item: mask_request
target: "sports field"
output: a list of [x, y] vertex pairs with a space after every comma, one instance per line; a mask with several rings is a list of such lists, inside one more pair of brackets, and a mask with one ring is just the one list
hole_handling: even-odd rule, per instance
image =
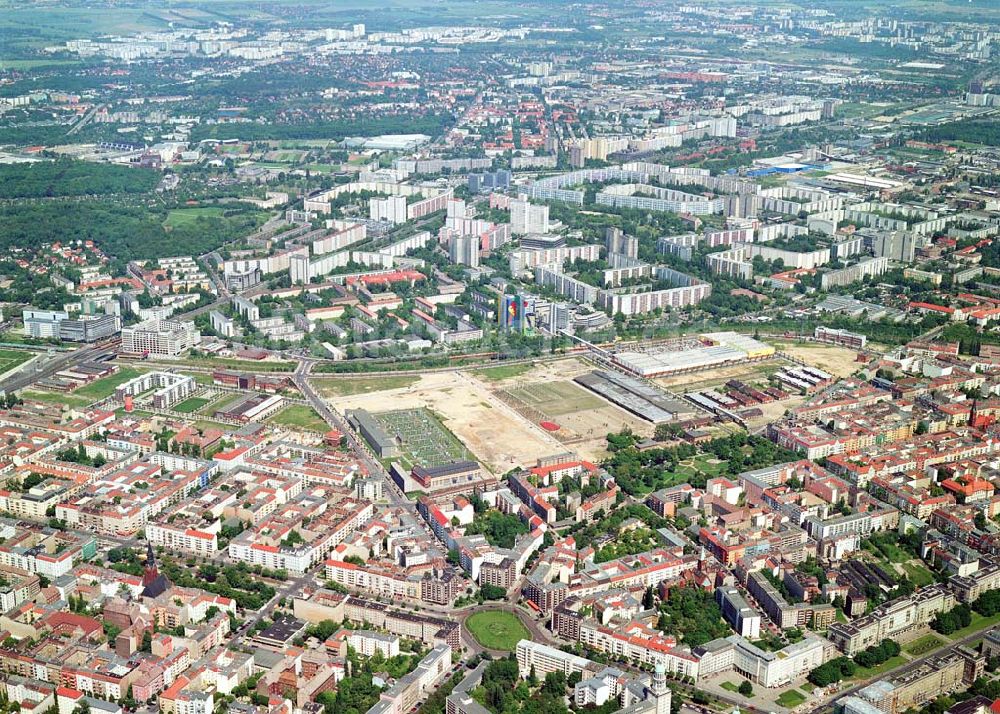
[[415, 408], [378, 413], [373, 416], [379, 422], [389, 435], [397, 438], [401, 443], [404, 454], [403, 461], [408, 465], [435, 466], [459, 460], [474, 459], [474, 457], [431, 411], [425, 408]]
[[488, 649], [503, 651], [513, 651], [516, 647], [518, 642], [523, 639], [531, 639], [531, 634], [517, 616], [509, 612], [497, 610], [491, 610], [474, 613], [465, 620], [465, 626], [480, 645]]
[[599, 409], [607, 404], [603, 401], [572, 382], [541, 382], [526, 384], [506, 391], [514, 397], [545, 414], [554, 417], [579, 411]]

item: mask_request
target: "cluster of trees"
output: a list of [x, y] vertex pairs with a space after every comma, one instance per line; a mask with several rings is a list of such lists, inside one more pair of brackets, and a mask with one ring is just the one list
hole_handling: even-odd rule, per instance
[[643, 521], [649, 529], [658, 529], [664, 527], [668, 524], [667, 520], [657, 515], [653, 511], [643, 504], [630, 504], [617, 508], [611, 513], [590, 523], [582, 522], [571, 526], [567, 533], [573, 535], [579, 549], [591, 547], [600, 538], [610, 533], [617, 533], [619, 528], [624, 521], [631, 518], [636, 518]]
[[877, 666], [900, 654], [901, 648], [899, 644], [893, 640], [887, 639], [883, 639], [879, 645], [873, 645], [858, 653], [853, 657], [856, 664], [862, 667], [869, 668]]
[[221, 567], [209, 564], [195, 570], [169, 560], [163, 560], [160, 568], [164, 575], [175, 585], [182, 587], [197, 587], [222, 596], [234, 599], [241, 609], [257, 611], [265, 606], [275, 595], [275, 589], [266, 582], [254, 578], [250, 567], [243, 563]]
[[[701, 473], [690, 475], [675, 473], [680, 462], [695, 457], [699, 452], [699, 448], [686, 442], [673, 447], [648, 449], [641, 451], [634, 447], [638, 439], [629, 430], [607, 436], [608, 446], [611, 456], [603, 465], [615, 478], [622, 490], [630, 495], [641, 495], [650, 491], [686, 482], [697, 488], [704, 488], [708, 477]], [[746, 471], [797, 459], [796, 454], [775, 444], [763, 437], [741, 433], [715, 439], [701, 446], [701, 451], [726, 462], [723, 472], [733, 475]]]
[[98, 454], [93, 457], [90, 457], [82, 443], [75, 448], [68, 448], [58, 453], [59, 460], [77, 464], [99, 468], [107, 463], [105, 458], [102, 454]]
[[949, 141], [959, 141], [990, 146], [1000, 145], [1000, 126], [994, 121], [962, 120], [927, 128], [923, 133], [923, 140], [934, 143]]
[[990, 590], [982, 594], [972, 605], [972, 609], [979, 614], [988, 617], [992, 616], [1000, 612], [1000, 588], [994, 590]]
[[71, 210], [59, 200], [36, 203], [17, 203], [0, 207], [0, 250], [15, 247], [33, 249], [71, 237], [82, 240], [92, 240], [114, 259], [122, 270], [126, 261], [180, 255], [200, 255], [256, 230], [262, 220], [259, 211], [247, 209], [239, 204], [229, 204], [223, 216], [202, 216], [172, 226], [169, 230], [165, 227], [166, 209], [143, 206], [82, 202], [74, 203]]
[[484, 671], [480, 687], [473, 691], [473, 697], [494, 714], [567, 714], [565, 699], [566, 689], [569, 682], [563, 672], [550, 672], [540, 683], [533, 669], [526, 680], [520, 680], [517, 662], [512, 653], [508, 658], [491, 661]]
[[841, 656], [823, 664], [813, 669], [808, 676], [808, 680], [817, 686], [824, 687], [845, 678], [848, 678], [854, 675], [856, 668], [854, 661], [847, 657]]
[[948, 635], [971, 624], [972, 620], [972, 611], [970, 607], [964, 603], [958, 605], [946, 612], [938, 612], [935, 616], [930, 625], [932, 629], [942, 634]]
[[482, 534], [491, 545], [503, 548], [512, 548], [518, 535], [529, 532], [527, 527], [516, 514], [504, 514], [497, 510], [489, 510], [475, 519], [466, 529], [466, 535]]
[[147, 193], [153, 190], [159, 182], [159, 173], [150, 169], [81, 161], [65, 158], [53, 161], [7, 164], [0, 165], [0, 199], [57, 197], [66, 196], [99, 195], [118, 193]]
[[678, 641], [693, 647], [730, 634], [730, 628], [722, 618], [721, 612], [711, 593], [695, 587], [670, 588], [668, 598], [660, 603], [660, 615], [657, 625], [658, 629], [677, 638]]

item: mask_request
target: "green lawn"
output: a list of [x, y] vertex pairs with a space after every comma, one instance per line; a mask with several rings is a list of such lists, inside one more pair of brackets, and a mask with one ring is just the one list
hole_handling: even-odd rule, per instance
[[173, 410], [182, 413], [194, 413], [210, 403], [210, 399], [201, 397], [192, 397], [173, 406]]
[[854, 676], [850, 679], [859, 681], [869, 679], [881, 674], [905, 663], [909, 660], [901, 654], [891, 658], [882, 664], [872, 668], [857, 667]]
[[904, 647], [904, 651], [908, 654], [914, 656], [920, 656], [926, 654], [931, 651], [944, 644], [944, 640], [933, 634], [927, 634], [911, 642]]
[[914, 563], [906, 562], [902, 566], [908, 578], [916, 588], [920, 588], [935, 582], [935, 578], [932, 572], [924, 566]]
[[268, 420], [272, 423], [307, 430], [324, 432], [330, 429], [323, 419], [309, 406], [293, 404], [283, 409]]
[[481, 378], [491, 381], [500, 381], [520, 376], [528, 372], [534, 367], [534, 363], [522, 363], [519, 364], [490, 367], [474, 370], [472, 373]]
[[213, 385], [214, 381], [211, 374], [202, 372], [185, 371], [180, 373], [192, 377], [198, 384], [207, 385]]
[[313, 381], [314, 386], [325, 396], [331, 397], [357, 395], [399, 389], [411, 386], [421, 380], [418, 375], [394, 375], [381, 377], [341, 378], [326, 378]]
[[795, 689], [791, 689], [777, 696], [776, 703], [780, 706], [790, 709], [794, 708], [805, 702], [807, 698], [804, 694]]
[[147, 371], [131, 367], [123, 367], [115, 374], [95, 381], [81, 387], [73, 392], [76, 396], [89, 398], [95, 401], [111, 396], [118, 386], [143, 374]]
[[722, 682], [719, 686], [722, 688], [732, 692], [737, 693], [739, 685], [734, 682], [728, 681]]
[[5, 373], [17, 367], [31, 359], [37, 353], [13, 349], [0, 349], [0, 374]]
[[465, 626], [480, 645], [490, 650], [513, 651], [520, 640], [525, 639], [531, 639], [531, 634], [517, 616], [505, 611], [492, 610], [474, 613], [466, 619]]
[[994, 615], [989, 617], [985, 617], [975, 612], [972, 612], [972, 620], [969, 626], [962, 628], [948, 636], [953, 640], [957, 640], [981, 630], [986, 629], [1000, 623], [1000, 613]]
[[191, 223], [202, 217], [208, 217], [221, 218], [225, 209], [215, 206], [208, 206], [206, 207], [198, 207], [178, 209], [173, 209], [168, 211], [164, 226], [168, 228], [173, 228]]
[[77, 395], [42, 391], [21, 391], [18, 396], [27, 401], [37, 401], [47, 403], [61, 404], [73, 407], [85, 407], [90, 405], [93, 400], [88, 398], [75, 396]]

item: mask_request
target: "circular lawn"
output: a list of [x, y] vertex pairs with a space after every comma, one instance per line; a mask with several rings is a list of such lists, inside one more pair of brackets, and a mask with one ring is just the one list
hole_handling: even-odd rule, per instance
[[515, 614], [500, 610], [488, 610], [474, 613], [465, 619], [465, 626], [479, 644], [486, 649], [501, 651], [513, 651], [520, 639], [531, 639], [530, 632]]

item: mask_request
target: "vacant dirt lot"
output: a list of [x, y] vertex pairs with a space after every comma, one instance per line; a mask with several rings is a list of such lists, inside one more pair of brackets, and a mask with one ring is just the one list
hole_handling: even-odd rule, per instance
[[566, 447], [538, 426], [532, 424], [497, 399], [482, 381], [461, 371], [424, 374], [414, 383], [396, 389], [328, 398], [329, 403], [339, 411], [359, 408], [377, 412], [423, 407], [432, 410], [481, 462], [494, 473], [501, 474], [517, 466], [533, 466], [538, 458], [566, 451]]
[[841, 378], [850, 376], [862, 365], [856, 361], [857, 351], [833, 345], [807, 344], [790, 344], [779, 344], [778, 348], [788, 354], [807, 363]]

